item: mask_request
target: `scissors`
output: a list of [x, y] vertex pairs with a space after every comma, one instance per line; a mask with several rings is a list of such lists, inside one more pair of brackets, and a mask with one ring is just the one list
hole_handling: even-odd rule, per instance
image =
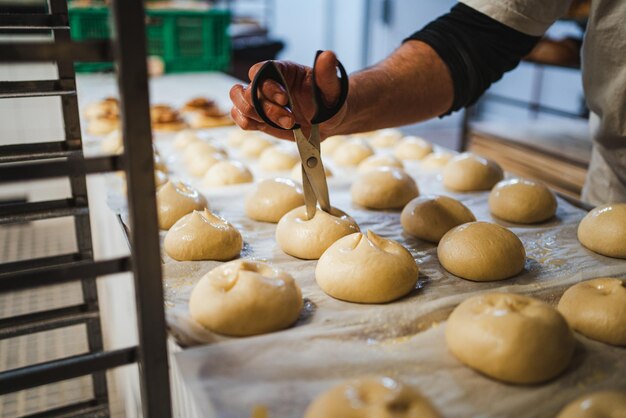
[[272, 80], [278, 83], [285, 90], [288, 100], [288, 108], [293, 110], [292, 99], [287, 84], [277, 65], [272, 60], [265, 62], [255, 76], [251, 84], [253, 104], [256, 111], [263, 121], [274, 128], [293, 131], [295, 141], [297, 145], [301, 160], [304, 197], [307, 215], [307, 219], [312, 219], [315, 215], [317, 202], [322, 210], [330, 214], [331, 208], [326, 177], [320, 153], [320, 143], [319, 124], [328, 120], [338, 113], [345, 102], [348, 92], [348, 76], [342, 64], [337, 60], [337, 68], [340, 74], [340, 93], [339, 98], [335, 104], [329, 107], [324, 104], [321, 91], [316, 83], [315, 68], [318, 58], [323, 51], [317, 51], [313, 67], [313, 73], [312, 88], [315, 113], [311, 120], [311, 132], [309, 137], [305, 136], [297, 122], [292, 128], [284, 128], [278, 125], [268, 118], [264, 111], [259, 94], [261, 87], [266, 80]]

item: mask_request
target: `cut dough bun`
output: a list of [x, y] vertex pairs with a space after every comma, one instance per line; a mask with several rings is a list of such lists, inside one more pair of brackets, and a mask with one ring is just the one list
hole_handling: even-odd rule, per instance
[[315, 276], [317, 283], [324, 292], [337, 299], [359, 303], [384, 303], [392, 301], [406, 295], [414, 288], [418, 278], [418, 267], [410, 252], [397, 242], [383, 238], [368, 230], [367, 235], [359, 232], [346, 236], [336, 241], [324, 252], [320, 258], [315, 271]]
[[281, 178], [265, 179], [258, 183], [255, 188], [245, 199], [245, 211], [247, 216], [252, 219], [258, 221], [276, 223], [288, 212], [297, 207], [304, 205], [304, 198], [302, 186], [290, 179]]
[[[300, 162], [298, 162], [298, 163], [294, 165], [290, 175], [291, 178], [301, 183], [302, 181], [302, 166]], [[327, 178], [333, 176], [332, 172], [328, 166], [324, 164], [324, 171]]]
[[373, 168], [380, 167], [389, 167], [404, 168], [403, 162], [392, 156], [384, 155], [373, 155], [363, 160], [358, 166], [358, 172], [363, 173]]
[[307, 408], [304, 418], [418, 418], [439, 418], [440, 416], [428, 400], [413, 388], [399, 381], [389, 377], [364, 377], [357, 379], [353, 379], [332, 388], [318, 396]]
[[332, 155], [334, 161], [337, 165], [344, 166], [356, 166], [366, 158], [374, 154], [374, 152], [370, 145], [362, 139], [357, 138], [353, 138], [338, 146], [334, 153]]
[[200, 140], [189, 143], [183, 151], [183, 160], [187, 163], [203, 155], [209, 155], [219, 153], [225, 156], [228, 154], [223, 149], [217, 146], [205, 141]]
[[607, 256], [617, 258], [626, 258], [626, 203], [614, 203], [597, 207], [588, 213], [581, 221], [578, 228], [578, 239], [583, 246], [596, 253]]
[[422, 138], [414, 136], [406, 136], [394, 149], [394, 155], [401, 160], [421, 160], [431, 153], [432, 153], [434, 146]]
[[489, 293], [470, 297], [454, 309], [447, 322], [445, 333], [448, 348], [457, 359], [466, 365], [488, 376], [506, 382], [521, 384], [531, 384], [547, 381], [561, 374], [569, 364], [574, 351], [575, 339], [566, 321], [558, 311], [546, 303], [530, 297], [508, 293]]
[[203, 177], [210, 168], [217, 163], [225, 160], [224, 155], [220, 153], [206, 154], [202, 153], [190, 158], [187, 162], [186, 167], [188, 171], [192, 176], [197, 177]]
[[293, 148], [287, 148], [286, 146], [277, 145], [266, 148], [260, 155], [259, 164], [262, 169], [268, 171], [283, 171], [290, 170], [300, 159], [297, 150]]
[[203, 185], [210, 187], [231, 185], [245, 183], [253, 182], [253, 176], [249, 169], [241, 162], [230, 160], [217, 162], [217, 163], [210, 167], [203, 178]]
[[176, 134], [173, 145], [175, 149], [179, 150], [183, 150], [190, 144], [197, 141], [200, 141], [200, 139], [196, 133], [192, 130], [185, 129], [187, 130], [183, 130]]
[[556, 418], [622, 418], [626, 417], [626, 391], [612, 390], [608, 391], [601, 391], [588, 394], [582, 396], [570, 403], [558, 414]]
[[353, 202], [364, 207], [374, 209], [397, 209], [401, 208], [412, 199], [419, 195], [419, 191], [416, 182], [404, 170], [394, 167], [377, 167], [363, 173], [356, 179], [351, 188], [351, 194]]
[[431, 170], [437, 170], [441, 169], [446, 166], [449, 161], [454, 157], [454, 154], [447, 152], [435, 152], [425, 156], [420, 162], [420, 167], [424, 169]]
[[461, 278], [474, 281], [492, 281], [503, 280], [515, 276], [523, 270], [525, 262], [525, 249], [519, 238], [511, 231], [499, 225], [486, 222], [471, 222], [456, 227], [449, 231], [441, 238], [437, 250], [438, 257], [441, 264], [447, 271]]
[[319, 259], [323, 252], [336, 241], [344, 236], [361, 231], [353, 219], [339, 209], [332, 208], [331, 215], [317, 208], [313, 219], [307, 220], [306, 206], [301, 206], [290, 211], [279, 220], [276, 230], [276, 239], [279, 246], [285, 253], [301, 259]]
[[468, 153], [464, 153], [453, 157], [444, 168], [443, 173], [443, 183], [445, 187], [451, 190], [459, 192], [467, 192], [487, 190], [491, 189], [496, 183], [503, 179], [503, 172], [501, 168], [497, 163], [474, 154]]
[[185, 215], [195, 210], [202, 210], [208, 207], [208, 203], [205, 197], [195, 189], [181, 182], [175, 182], [169, 181], [158, 189], [156, 196], [158, 217], [160, 229], [167, 230]]
[[597, 278], [576, 284], [565, 291], [559, 302], [558, 309], [564, 316], [572, 328], [589, 338], [613, 345], [626, 346], [626, 282], [616, 278]]
[[375, 132], [373, 136], [370, 139], [370, 145], [376, 148], [389, 148], [395, 146], [402, 139], [404, 135], [400, 130], [391, 128], [389, 129], [383, 129]]
[[207, 329], [221, 334], [233, 336], [246, 336], [262, 334], [277, 331], [288, 327], [294, 323], [298, 318], [303, 306], [301, 290], [290, 274], [266, 263], [249, 260], [236, 260], [222, 265], [212, 270], [202, 277], [192, 291], [189, 302], [190, 313], [192, 318]]
[[329, 137], [321, 142], [320, 146], [321, 150], [321, 154], [325, 156], [331, 156], [335, 152], [338, 147], [347, 141], [348, 137], [340, 135]]
[[179, 261], [210, 260], [227, 261], [238, 257], [243, 246], [243, 240], [238, 230], [223, 218], [212, 213], [207, 208], [202, 211], [194, 211], [184, 216], [171, 227], [164, 238], [164, 248], [167, 254], [172, 258]]
[[475, 216], [467, 207], [457, 200], [446, 196], [429, 195], [416, 198], [410, 201], [404, 208], [401, 214], [401, 223], [405, 232], [420, 239], [435, 243], [438, 243], [445, 234], [454, 227], [470, 222], [476, 221]]
[[268, 138], [258, 135], [253, 136], [246, 136], [241, 144], [239, 148], [241, 153], [243, 157], [250, 159], [255, 159], [259, 157], [264, 150], [274, 145], [274, 141]]
[[522, 179], [511, 179], [501, 181], [491, 190], [488, 202], [491, 213], [498, 218], [510, 222], [524, 224], [531, 224], [545, 221], [553, 217], [556, 213], [557, 203], [555, 196], [544, 184], [530, 180]]

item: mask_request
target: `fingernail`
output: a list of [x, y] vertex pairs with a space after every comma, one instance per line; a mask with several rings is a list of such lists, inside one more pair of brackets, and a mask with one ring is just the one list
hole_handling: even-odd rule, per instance
[[289, 117], [286, 116], [279, 118], [278, 122], [282, 127], [287, 129], [288, 128], [292, 127], [293, 125], [292, 119]]

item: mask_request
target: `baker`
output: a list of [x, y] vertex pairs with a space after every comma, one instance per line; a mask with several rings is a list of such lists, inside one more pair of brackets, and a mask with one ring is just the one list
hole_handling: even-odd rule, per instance
[[[346, 103], [338, 114], [320, 126], [322, 138], [339, 134], [348, 134], [413, 123], [449, 114], [475, 103], [490, 85], [519, 64], [521, 58], [529, 52], [552, 23], [566, 12], [571, 0], [463, 0], [446, 13], [406, 39], [387, 59], [350, 76], [350, 90]], [[584, 91], [590, 111], [590, 127], [593, 140], [593, 150], [582, 199], [595, 205], [611, 202], [626, 201], [626, 23], [626, 1], [593, 0], [582, 50]], [[312, 68], [281, 60], [279, 66], [289, 86], [294, 103], [293, 113], [286, 108], [287, 98], [281, 87], [273, 81], [266, 81], [262, 87], [263, 103], [266, 113], [276, 124], [288, 128], [299, 122], [306, 133], [313, 110], [311, 95]], [[235, 85], [229, 92], [234, 105], [230, 115], [243, 130], [260, 130], [284, 139], [292, 139], [291, 131], [278, 130], [264, 123], [254, 110], [249, 86]], [[331, 105], [339, 96], [339, 82], [335, 72], [336, 58], [333, 52], [325, 51], [318, 61], [317, 82], [323, 93], [323, 99]], [[249, 71], [250, 78], [254, 76], [262, 64], [255, 64]]]

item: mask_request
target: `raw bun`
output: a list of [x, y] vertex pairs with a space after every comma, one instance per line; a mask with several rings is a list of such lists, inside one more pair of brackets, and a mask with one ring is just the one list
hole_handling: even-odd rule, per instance
[[335, 152], [338, 147], [347, 141], [347, 137], [342, 135], [329, 137], [321, 142], [320, 146], [321, 150], [321, 154], [327, 156], [331, 156]]
[[447, 152], [434, 152], [424, 157], [420, 162], [420, 167], [424, 169], [431, 170], [435, 170], [442, 169], [454, 156], [454, 154]]
[[158, 189], [165, 184], [168, 180], [168, 175], [164, 172], [160, 170], [155, 170], [155, 177], [154, 175], [156, 189], [157, 188]]
[[405, 168], [402, 162], [393, 156], [381, 155], [372, 155], [361, 162], [358, 166], [358, 172], [363, 173], [373, 168], [380, 167], [390, 167]]
[[173, 225], [166, 234], [164, 241], [164, 248], [167, 254], [172, 258], [179, 261], [210, 260], [227, 261], [238, 257], [243, 246], [242, 236], [236, 228], [223, 218], [212, 213], [207, 208], [202, 211], [194, 211], [184, 216]]
[[195, 210], [202, 210], [208, 207], [208, 203], [204, 196], [200, 194], [197, 190], [181, 182], [176, 182], [168, 181], [156, 192], [157, 208], [159, 225], [160, 229], [167, 230], [185, 215]]
[[209, 155], [217, 153], [223, 154], [225, 157], [226, 153], [222, 148], [205, 141], [200, 140], [198, 141], [194, 141], [187, 145], [183, 152], [183, 158], [186, 163], [189, 164], [189, 162], [198, 157], [204, 155]]
[[117, 155], [122, 153], [124, 149], [122, 136], [121, 131], [117, 129], [110, 133], [103, 139], [101, 143], [101, 150], [107, 154], [113, 154]]
[[499, 225], [486, 222], [470, 222], [451, 229], [441, 239], [437, 249], [437, 253], [440, 263], [448, 272], [465, 279], [475, 281], [492, 281], [503, 280], [515, 276], [524, 269], [525, 259], [525, 249], [519, 238], [511, 231]]
[[248, 183], [253, 181], [253, 176], [249, 169], [245, 165], [240, 162], [231, 160], [227, 160], [218, 162], [209, 168], [203, 179], [203, 185], [210, 187], [231, 185], [235, 184]]
[[575, 347], [575, 339], [566, 321], [558, 311], [546, 303], [530, 297], [508, 293], [487, 293], [468, 298], [454, 309], [447, 322], [445, 333], [448, 348], [457, 359], [466, 365], [488, 376], [506, 382], [521, 384], [531, 384], [547, 381], [561, 374], [570, 363]]
[[356, 166], [366, 158], [374, 154], [373, 149], [363, 139], [353, 138], [340, 145], [333, 154], [333, 159], [336, 164], [342, 166]]
[[464, 153], [453, 157], [444, 168], [443, 173], [443, 183], [445, 187], [454, 191], [463, 192], [468, 192], [486, 190], [490, 189], [503, 178], [503, 172], [501, 168], [497, 163], [471, 153]]
[[246, 131], [236, 128], [229, 134], [227, 142], [228, 146], [234, 148], [239, 148], [247, 139], [257, 135], [254, 131]]
[[339, 209], [333, 208], [330, 214], [323, 211], [318, 208], [313, 218], [307, 221], [306, 206], [301, 206], [290, 211], [279, 220], [276, 230], [276, 239], [281, 250], [288, 254], [301, 259], [319, 259], [323, 252], [336, 241], [344, 236], [361, 231], [353, 219]]
[[187, 130], [183, 130], [176, 134], [173, 145], [175, 149], [182, 150], [186, 148], [190, 144], [197, 141], [200, 141], [200, 139], [194, 131], [186, 129]]
[[336, 241], [322, 254], [315, 271], [315, 276], [317, 283], [324, 292], [335, 298], [351, 302], [364, 303], [386, 303], [404, 296], [414, 288], [418, 278], [419, 269], [412, 255], [400, 244], [394, 241], [382, 238], [369, 230], [366, 235], [359, 232], [346, 236]]
[[304, 197], [301, 185], [290, 179], [280, 178], [262, 180], [258, 183], [255, 189], [245, 198], [245, 211], [247, 216], [252, 219], [258, 221], [276, 223], [288, 212], [297, 207], [304, 205]]
[[303, 306], [301, 291], [291, 275], [268, 264], [249, 260], [236, 260], [222, 265], [212, 270], [202, 277], [192, 291], [189, 302], [190, 316], [207, 329], [221, 334], [233, 336], [247, 336], [273, 332], [286, 328], [295, 322], [298, 318]]
[[462, 203], [455, 199], [445, 196], [430, 195], [416, 198], [410, 201], [403, 209], [400, 220], [403, 228], [405, 232], [420, 239], [435, 243], [438, 243], [445, 234], [454, 227], [470, 222], [477, 221], [472, 212]]
[[404, 137], [401, 131], [397, 129], [383, 129], [378, 131], [371, 137], [370, 142], [371, 145], [376, 148], [389, 148], [394, 146]]
[[407, 136], [394, 148], [394, 155], [401, 160], [421, 160], [433, 151], [433, 145], [422, 138], [413, 136]]
[[[292, 171], [291, 169], [290, 177], [295, 180], [299, 182], [302, 182], [302, 166], [300, 162], [299, 162], [295, 165], [294, 165]], [[324, 164], [324, 169], [325, 175], [328, 179], [328, 177], [332, 177], [332, 172], [328, 167], [328, 166]]]
[[352, 185], [351, 192], [353, 202], [364, 207], [374, 209], [397, 209], [401, 208], [408, 202], [420, 194], [416, 182], [404, 170], [394, 167], [378, 167], [361, 174]]
[[510, 222], [524, 224], [531, 224], [545, 221], [553, 217], [556, 213], [557, 203], [555, 196], [544, 184], [530, 180], [520, 179], [501, 180], [491, 191], [488, 202], [491, 213], [498, 218]]
[[270, 147], [274, 144], [274, 140], [257, 135], [249, 136], [244, 139], [240, 147], [240, 151], [243, 157], [251, 159], [255, 159], [259, 157], [264, 150]]
[[558, 414], [556, 418], [624, 418], [626, 415], [626, 391], [609, 390], [611, 391], [601, 391], [584, 395], [570, 403]]
[[620, 279], [612, 278], [597, 278], [576, 284], [565, 291], [558, 305], [558, 309], [566, 319], [572, 328], [589, 338], [613, 345], [626, 346], [626, 282]]
[[296, 149], [284, 147], [285, 146], [276, 145], [267, 148], [260, 154], [259, 164], [261, 168], [267, 171], [284, 171], [289, 170], [300, 160], [299, 155]]
[[195, 177], [203, 177], [210, 168], [217, 163], [221, 161], [225, 160], [224, 155], [219, 153], [214, 153], [212, 154], [198, 154], [188, 160], [186, 167], [190, 174]]
[[389, 377], [366, 377], [358, 379], [354, 379], [336, 386], [318, 396], [307, 408], [304, 418], [439, 418], [440, 416], [427, 399], [411, 387], [399, 381]]
[[596, 207], [583, 218], [578, 227], [578, 239], [582, 245], [592, 251], [602, 255], [618, 258], [626, 258], [626, 203], [614, 203]]

